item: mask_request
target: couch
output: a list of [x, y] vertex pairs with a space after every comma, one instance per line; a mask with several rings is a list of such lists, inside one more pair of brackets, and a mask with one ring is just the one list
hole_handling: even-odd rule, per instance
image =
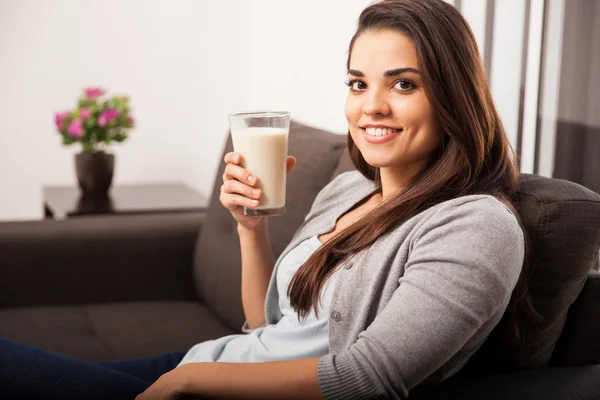
[[[187, 349], [198, 342], [240, 332], [244, 319], [240, 295], [240, 254], [235, 222], [217, 200], [224, 166], [222, 162], [216, 175], [211, 202], [207, 213], [90, 217], [63, 220], [0, 222], [0, 336], [73, 357], [96, 362], [149, 356], [168, 351]], [[460, 373], [437, 386], [423, 386], [411, 391], [411, 399], [458, 398], [471, 399], [592, 399], [600, 396], [600, 274], [593, 269], [598, 257], [600, 242], [600, 196], [576, 183], [523, 174], [515, 200], [532, 239], [530, 291], [539, 316], [535, 333], [523, 346], [519, 363], [508, 369], [494, 363], [505, 350], [494, 341], [494, 333]], [[319, 190], [338, 174], [353, 169], [346, 150], [346, 137], [294, 122], [290, 130], [290, 153], [297, 158], [296, 170], [289, 176], [286, 214], [270, 219], [270, 233], [274, 254], [278, 256], [302, 222]], [[232, 145], [229, 137], [223, 152], [231, 151]]]

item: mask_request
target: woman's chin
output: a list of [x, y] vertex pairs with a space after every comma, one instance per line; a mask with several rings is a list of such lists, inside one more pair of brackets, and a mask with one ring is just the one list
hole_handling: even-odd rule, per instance
[[371, 167], [379, 169], [386, 169], [391, 167], [393, 165], [387, 164], [389, 163], [375, 162], [368, 162], [367, 160], [367, 162]]
[[374, 155], [365, 155], [363, 152], [363, 157], [368, 164], [373, 167], [378, 168], [385, 168], [394, 165], [393, 161], [383, 157]]

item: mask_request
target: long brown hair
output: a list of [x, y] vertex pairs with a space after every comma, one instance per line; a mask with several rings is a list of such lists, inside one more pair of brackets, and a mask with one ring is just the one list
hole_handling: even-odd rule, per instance
[[[355, 40], [365, 31], [394, 30], [408, 36], [415, 45], [424, 88], [434, 111], [441, 141], [428, 165], [399, 193], [379, 206], [329, 240], [300, 267], [293, 277], [288, 289], [291, 305], [302, 319], [312, 308], [317, 311], [319, 295], [324, 284], [343, 260], [371, 245], [381, 236], [417, 214], [439, 203], [462, 196], [476, 194], [489, 194], [500, 200], [518, 216], [511, 199], [517, 188], [518, 173], [513, 152], [493, 102], [485, 72], [474, 36], [466, 21], [454, 7], [441, 0], [384, 0], [368, 7], [361, 13], [357, 30], [350, 43], [347, 67]], [[510, 335], [515, 342], [519, 341], [521, 314], [530, 312], [531, 303], [527, 290], [527, 269], [522, 272], [513, 294], [507, 315]], [[381, 185], [378, 169], [368, 164], [348, 133], [348, 147], [354, 165], [368, 179], [377, 183], [380, 191]]]

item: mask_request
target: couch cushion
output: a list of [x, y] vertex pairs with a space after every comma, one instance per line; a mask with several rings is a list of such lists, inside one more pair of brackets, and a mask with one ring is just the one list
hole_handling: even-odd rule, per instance
[[[197, 243], [195, 262], [195, 283], [198, 294], [231, 328], [239, 330], [243, 324], [244, 318], [241, 302], [240, 250], [235, 221], [219, 201], [220, 190], [225, 163], [220, 162], [207, 217]], [[297, 158], [296, 168], [288, 177], [286, 200], [286, 211], [284, 215], [270, 218], [269, 223], [270, 238], [275, 258], [279, 256], [303, 221], [319, 191], [329, 182], [342, 152], [346, 146], [346, 137], [306, 126], [293, 121], [290, 127], [289, 154]], [[229, 137], [223, 154], [232, 151], [232, 143]]]
[[133, 359], [157, 355], [164, 352], [186, 350], [196, 343], [234, 333], [214, 317], [207, 307], [196, 302], [170, 301], [90, 305], [86, 306], [56, 306], [4, 309], [0, 309], [0, 336], [49, 351], [93, 362]]
[[539, 332], [524, 346], [523, 366], [534, 367], [546, 365], [551, 355], [563, 328], [569, 308], [578, 297], [589, 273], [595, 263], [600, 244], [600, 195], [578, 184], [564, 180], [544, 178], [540, 176], [523, 174], [520, 180], [520, 187], [516, 200], [525, 225], [533, 238], [533, 262], [530, 289], [535, 308], [540, 317]]
[[335, 169], [332, 175], [332, 179], [336, 177], [340, 174], [346, 172], [356, 170], [356, 169], [350, 157], [349, 153], [350, 152], [346, 149], [341, 156]]
[[[520, 186], [515, 198], [517, 207], [532, 240], [530, 257], [531, 263], [531, 272], [529, 289], [538, 317], [534, 334], [522, 343], [522, 355], [518, 365], [524, 368], [541, 367], [547, 365], [562, 331], [570, 307], [578, 297], [591, 269], [594, 265], [600, 244], [600, 195], [572, 182], [522, 173], [520, 180]], [[496, 341], [499, 337], [500, 326], [468, 364], [476, 370], [483, 367], [502, 368], [507, 365], [500, 365], [500, 360], [506, 361], [507, 350], [498, 346]]]

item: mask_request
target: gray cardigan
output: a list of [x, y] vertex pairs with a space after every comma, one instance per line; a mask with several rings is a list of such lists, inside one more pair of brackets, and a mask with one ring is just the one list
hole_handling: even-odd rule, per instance
[[[440, 382], [458, 371], [481, 345], [501, 318], [520, 273], [524, 256], [523, 234], [514, 215], [497, 199], [484, 195], [472, 195], [451, 200], [437, 205], [415, 216], [380, 238], [369, 248], [353, 256], [340, 271], [330, 308], [329, 327], [329, 354], [321, 357], [318, 367], [319, 386], [325, 399], [406, 399], [410, 389], [423, 382], [431, 383]], [[267, 323], [276, 323], [280, 318], [275, 277], [279, 261], [293, 248], [305, 239], [331, 231], [339, 217], [376, 189], [375, 184], [355, 171], [341, 174], [320, 192], [304, 222], [278, 260], [268, 289], [265, 309]]]

